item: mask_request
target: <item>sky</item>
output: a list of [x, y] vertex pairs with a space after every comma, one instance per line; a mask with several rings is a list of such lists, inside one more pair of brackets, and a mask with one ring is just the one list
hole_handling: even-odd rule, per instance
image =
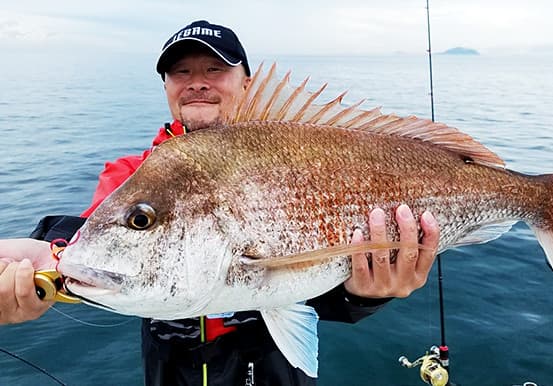
[[[298, 1], [284, 0], [236, 1], [110, 0], [81, 1], [77, 0], [5, 0], [0, 5], [0, 49], [8, 53], [15, 50], [83, 48], [123, 52], [157, 53], [163, 44], [172, 34], [192, 21], [202, 19], [231, 27], [239, 36], [249, 55], [353, 55], [401, 53], [425, 53], [427, 48], [426, 0], [338, 0]], [[549, 0], [430, 0], [430, 16], [433, 52], [439, 52], [458, 46], [474, 48], [481, 52], [512, 52], [523, 53], [546, 49], [553, 52], [553, 2]]]

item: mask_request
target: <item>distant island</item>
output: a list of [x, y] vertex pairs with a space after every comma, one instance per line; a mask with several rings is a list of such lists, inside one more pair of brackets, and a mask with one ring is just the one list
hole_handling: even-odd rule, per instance
[[455, 47], [442, 52], [441, 53], [441, 54], [454, 55], [479, 55], [479, 52], [476, 50], [471, 48], [459, 47]]

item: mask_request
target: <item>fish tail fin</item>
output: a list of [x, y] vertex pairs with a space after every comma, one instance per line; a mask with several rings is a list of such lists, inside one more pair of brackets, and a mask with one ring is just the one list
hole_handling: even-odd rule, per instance
[[545, 185], [545, 193], [548, 197], [539, 208], [542, 213], [539, 219], [529, 226], [533, 230], [540, 245], [544, 251], [549, 265], [553, 270], [553, 174], [545, 174], [535, 177], [539, 182]]

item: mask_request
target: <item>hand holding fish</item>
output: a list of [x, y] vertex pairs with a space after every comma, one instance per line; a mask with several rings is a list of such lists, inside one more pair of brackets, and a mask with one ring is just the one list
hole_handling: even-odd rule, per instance
[[[430, 270], [434, 261], [439, 239], [439, 226], [430, 212], [425, 212], [421, 217], [421, 227], [424, 233], [422, 244], [430, 248], [418, 250], [409, 248], [400, 248], [395, 264], [390, 264], [390, 251], [385, 249], [372, 252], [372, 266], [371, 268], [364, 253], [352, 255], [352, 276], [344, 284], [347, 291], [354, 295], [369, 298], [396, 297], [407, 297], [415, 290], [422, 287], [426, 282]], [[401, 240], [415, 244], [419, 241], [416, 221], [408, 205], [400, 205], [396, 211], [396, 220], [400, 229]], [[370, 239], [376, 242], [387, 242], [385, 216], [383, 209], [377, 208], [371, 212], [369, 217]], [[363, 242], [363, 233], [358, 229], [353, 233], [352, 244]]]
[[36, 294], [34, 279], [35, 269], [41, 269], [53, 267], [56, 263], [52, 258], [49, 243], [32, 239], [12, 239], [10, 240], [0, 240], [0, 324], [17, 323], [35, 319], [41, 316], [54, 303], [40, 300]]

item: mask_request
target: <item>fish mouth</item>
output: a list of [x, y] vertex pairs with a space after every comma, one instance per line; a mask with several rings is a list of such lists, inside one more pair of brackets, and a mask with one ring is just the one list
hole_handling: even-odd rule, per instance
[[[65, 277], [63, 287], [66, 293], [70, 296], [80, 299], [82, 303], [101, 308], [110, 311], [114, 311], [114, 308], [110, 307], [105, 304], [95, 301], [89, 298], [89, 296], [93, 297], [98, 296], [103, 296], [115, 293], [113, 290], [105, 289], [91, 286], [83, 282], [67, 277]], [[82, 295], [86, 292], [86, 296]]]
[[87, 296], [101, 296], [105, 295], [112, 294], [119, 292], [117, 289], [112, 288], [108, 288], [102, 287], [75, 279], [70, 277], [65, 277], [64, 285], [66, 290], [71, 294], [82, 298], [81, 293], [86, 293]]
[[59, 266], [59, 270], [65, 279], [64, 284], [67, 290], [78, 297], [94, 297], [117, 293], [121, 291], [123, 284], [128, 277], [127, 275], [117, 273], [75, 264], [68, 264], [66, 263]]

